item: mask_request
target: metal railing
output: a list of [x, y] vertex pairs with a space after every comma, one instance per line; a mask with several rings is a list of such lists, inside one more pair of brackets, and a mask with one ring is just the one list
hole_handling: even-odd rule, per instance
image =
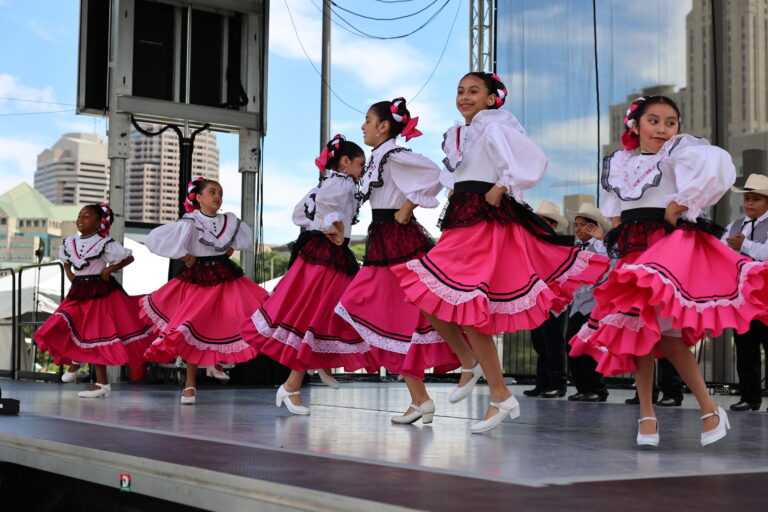
[[[32, 358], [33, 370], [22, 370], [21, 365], [21, 352], [26, 349], [23, 328], [29, 326], [35, 329], [45, 322], [40, 320], [38, 306], [39, 302], [38, 295], [40, 291], [39, 287], [40, 269], [47, 267], [58, 267], [60, 271], [60, 293], [59, 304], [64, 300], [65, 280], [64, 266], [60, 261], [40, 264], [24, 266], [18, 269], [17, 303], [15, 307], [17, 311], [16, 329], [18, 333], [13, 358], [14, 370], [14, 379], [44, 380], [55, 381], [60, 380], [62, 369], [60, 368], [58, 373], [39, 372], [34, 370], [34, 364], [36, 357], [36, 345], [33, 338], [33, 354]], [[23, 315], [21, 310], [23, 306], [23, 272], [38, 269], [36, 276], [38, 281], [33, 290], [33, 298], [34, 302], [31, 320], [22, 320]]]
[[[700, 341], [694, 348], [694, 352], [705, 380], [709, 387], [732, 386], [738, 382], [732, 330], [729, 329], [725, 334], [716, 338], [707, 337]], [[529, 331], [521, 331], [513, 333], [503, 333], [495, 337], [504, 374], [520, 380], [534, 380], [536, 373], [537, 354], [533, 348]], [[611, 378], [615, 382], [632, 382], [633, 374], [624, 374]]]
[[15, 367], [17, 343], [18, 332], [17, 319], [16, 280], [16, 273], [13, 269], [7, 268], [0, 268], [0, 275], [6, 274], [10, 274], [11, 278], [11, 308], [12, 314], [10, 322], [0, 322], [1, 327], [11, 326], [11, 347], [10, 368], [6, 369], [0, 369], [0, 377], [6, 377], [15, 378]]

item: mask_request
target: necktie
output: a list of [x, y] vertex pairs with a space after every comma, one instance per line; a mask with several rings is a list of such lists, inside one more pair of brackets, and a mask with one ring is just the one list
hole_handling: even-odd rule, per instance
[[586, 248], [590, 245], [589, 242], [577, 242], [578, 247], [579, 245], [579, 250], [581, 251], [586, 250]]
[[754, 240], [754, 234], [756, 219], [750, 219], [749, 221], [745, 222], [745, 226], [747, 224], [751, 224], [751, 229], [749, 237], [750, 240]]

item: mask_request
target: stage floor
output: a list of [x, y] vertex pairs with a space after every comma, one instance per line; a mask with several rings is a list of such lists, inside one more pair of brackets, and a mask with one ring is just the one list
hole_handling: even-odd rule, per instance
[[[608, 403], [580, 403], [523, 397], [521, 385], [512, 387], [521, 404], [521, 417], [485, 434], [469, 434], [469, 424], [482, 416], [489, 400], [487, 386], [478, 386], [472, 396], [460, 404], [447, 403], [452, 384], [427, 385], [438, 410], [433, 425], [390, 425], [389, 416], [405, 409], [410, 401], [403, 383], [344, 383], [339, 391], [313, 384], [304, 388], [304, 402], [313, 409], [310, 417], [295, 416], [274, 405], [275, 389], [213, 386], [199, 388], [196, 406], [179, 405], [180, 388], [143, 385], [115, 385], [108, 399], [79, 399], [76, 393], [86, 385], [19, 382], [0, 378], [3, 395], [21, 400], [21, 416], [0, 416], [0, 459], [53, 471], [69, 466], [71, 475], [116, 486], [120, 472], [133, 473], [133, 491], [212, 510], [238, 510], [261, 502], [263, 510], [393, 510], [400, 508], [425, 510], [588, 509], [608, 506], [647, 512], [655, 504], [692, 510], [764, 510], [768, 501], [768, 419], [767, 412], [729, 413], [732, 429], [725, 439], [704, 449], [699, 445], [700, 417], [692, 396], [687, 394], [682, 408], [657, 408], [662, 443], [657, 450], [639, 450], [634, 443], [639, 408], [622, 403], [633, 392], [613, 389]], [[716, 400], [726, 408], [737, 398], [717, 396]], [[82, 466], [75, 473], [67, 463]]]

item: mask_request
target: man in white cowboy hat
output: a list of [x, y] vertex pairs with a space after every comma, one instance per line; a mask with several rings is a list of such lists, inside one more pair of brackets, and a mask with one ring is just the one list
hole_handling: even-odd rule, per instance
[[[735, 250], [760, 261], [768, 260], [768, 176], [760, 174], [750, 174], [747, 179], [743, 188], [731, 187], [732, 192], [743, 194], [743, 208], [746, 216], [729, 224], [722, 241]], [[755, 319], [750, 325], [750, 330], [743, 334], [735, 334], [734, 341], [736, 346], [737, 370], [739, 379], [740, 401], [730, 406], [730, 410], [739, 411], [759, 410], [761, 403], [761, 362], [760, 345], [768, 356], [768, 326]]]
[[[605, 234], [610, 228], [610, 224], [593, 203], [585, 202], [580, 205], [578, 211], [568, 211], [568, 218], [573, 224], [576, 243], [580, 250], [587, 251], [607, 256], [607, 251], [603, 241]], [[585, 355], [574, 357], [568, 356], [568, 364], [573, 382], [576, 388], [576, 393], [568, 396], [568, 400], [575, 401], [597, 402], [606, 400], [608, 396], [608, 390], [603, 376], [596, 371], [597, 362], [590, 356]], [[566, 340], [572, 339], [587, 321], [589, 316], [596, 304], [593, 294], [594, 286], [583, 286], [574, 293], [574, 300], [570, 308]]]
[[[565, 342], [563, 338], [564, 315], [557, 316], [550, 313], [550, 317], [538, 327], [531, 331], [531, 341], [534, 349], [537, 353], [536, 381], [535, 388], [524, 391], [525, 396], [548, 398], [557, 398], [565, 395], [567, 384]], [[560, 208], [554, 203], [548, 200], [543, 200], [536, 212], [557, 234], [564, 234], [568, 226], [568, 221], [560, 212]]]
[[535, 213], [547, 222], [557, 234], [565, 234], [568, 227], [568, 219], [560, 214], [560, 208], [554, 203], [548, 200], [542, 200], [539, 207]]

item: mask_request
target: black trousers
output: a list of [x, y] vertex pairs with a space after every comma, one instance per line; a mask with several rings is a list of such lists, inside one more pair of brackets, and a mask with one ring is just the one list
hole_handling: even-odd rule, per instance
[[550, 314], [549, 318], [538, 327], [531, 331], [531, 339], [533, 347], [538, 355], [536, 377], [536, 388], [542, 391], [566, 389], [567, 385], [567, 378], [565, 364], [566, 355], [565, 350], [565, 343], [563, 338], [564, 314], [557, 316]]
[[762, 367], [760, 350], [761, 344], [768, 358], [768, 326], [757, 320], [751, 322], [749, 331], [743, 334], [735, 334], [735, 340], [737, 363], [737, 372], [739, 377], [741, 400], [750, 403], [761, 403], [761, 379]]
[[[594, 393], [603, 396], [608, 396], [608, 390], [603, 375], [596, 371], [597, 362], [591, 357], [587, 355], [582, 355], [575, 357], [568, 356], [568, 363], [570, 374], [578, 393], [587, 394]], [[578, 312], [569, 317], [566, 340], [569, 340], [575, 336], [589, 317]]]
[[663, 397], [679, 400], [683, 400], [683, 394], [684, 384], [682, 379], [676, 369], [668, 359], [664, 358], [658, 360], [659, 380], [659, 387], [662, 393]]

